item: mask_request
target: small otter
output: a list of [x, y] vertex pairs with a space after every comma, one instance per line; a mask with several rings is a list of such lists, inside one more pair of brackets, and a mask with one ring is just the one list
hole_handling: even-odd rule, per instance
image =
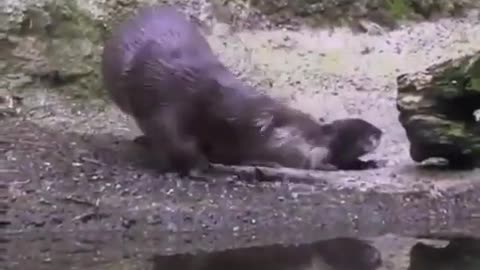
[[348, 170], [359, 170], [370, 169], [379, 167], [379, 164], [373, 160], [363, 161], [358, 158], [373, 151], [379, 146], [383, 132], [378, 128], [372, 124], [360, 118], [345, 118], [343, 119], [339, 119], [323, 125], [323, 129], [326, 134], [332, 134], [330, 142], [328, 145], [329, 153], [327, 159], [331, 164], [335, 164], [337, 169]]
[[369, 123], [359, 119], [338, 120], [326, 125], [320, 123], [307, 114], [293, 108], [241, 82], [220, 62], [199, 30], [180, 13], [171, 7], [150, 6], [142, 9], [132, 18], [120, 26], [105, 44], [102, 67], [106, 87], [115, 102], [123, 112], [133, 116], [144, 135], [135, 140], [147, 146], [158, 160], [159, 169], [185, 172], [198, 168], [206, 168], [210, 162], [231, 165], [275, 164], [288, 167], [325, 170], [346, 169], [361, 169], [373, 167], [372, 163], [359, 161], [358, 157], [374, 149], [378, 144], [382, 132]]

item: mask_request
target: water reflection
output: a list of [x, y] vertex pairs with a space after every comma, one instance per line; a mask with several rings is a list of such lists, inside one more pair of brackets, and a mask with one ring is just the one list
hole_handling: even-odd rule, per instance
[[437, 247], [425, 244], [421, 242], [418, 243], [413, 246], [410, 252], [410, 265], [408, 270], [427, 270], [431, 269], [442, 270], [467, 270], [480, 269], [480, 242], [478, 239], [470, 238], [458, 238], [450, 241], [449, 244], [444, 247]]
[[[417, 270], [480, 270], [480, 240], [473, 238], [458, 238], [448, 241], [449, 236], [443, 237], [434, 236], [420, 239], [390, 235], [374, 237], [369, 241], [343, 237], [295, 246], [270, 245], [253, 247], [206, 253], [188, 254], [184, 253], [202, 247], [209, 250], [222, 247], [215, 245], [208, 246], [209, 241], [199, 243], [185, 249], [178, 245], [184, 243], [185, 237], [178, 236], [153, 238], [149, 241], [138, 235], [127, 237], [122, 234], [96, 233], [65, 235], [52, 234], [32, 235], [2, 236], [0, 231], [0, 269], [39, 270], [112, 270], [116, 269], [141, 270], [257, 270]], [[160, 256], [168, 250], [174, 252], [182, 252], [169, 256]], [[223, 238], [229, 238], [225, 234]]]
[[378, 268], [382, 264], [380, 252], [368, 242], [350, 238], [337, 238], [309, 244], [294, 246], [286, 246], [276, 245], [229, 250], [214, 253], [186, 254], [167, 256], [155, 256], [153, 259], [153, 270], [218, 270], [222, 269], [241, 270], [284, 270], [373, 270]]

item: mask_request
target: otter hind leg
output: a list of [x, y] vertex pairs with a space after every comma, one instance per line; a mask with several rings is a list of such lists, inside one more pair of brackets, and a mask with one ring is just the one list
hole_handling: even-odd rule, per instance
[[202, 170], [208, 168], [209, 162], [198, 146], [196, 139], [192, 136], [184, 132], [180, 127], [181, 122], [178, 118], [178, 114], [173, 110], [162, 110], [161, 112], [157, 112], [154, 117], [145, 120], [139, 121], [139, 125], [145, 135], [136, 138], [138, 143], [147, 146], [153, 157], [157, 168], [163, 171], [174, 171], [182, 173], [187, 173], [192, 170], [197, 169]]

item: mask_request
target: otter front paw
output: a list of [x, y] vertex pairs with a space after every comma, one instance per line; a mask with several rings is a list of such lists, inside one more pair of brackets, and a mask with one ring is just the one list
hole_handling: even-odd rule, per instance
[[322, 164], [318, 164], [315, 168], [316, 170], [329, 171], [335, 171], [339, 169], [338, 167], [332, 164], [326, 163], [320, 163]]
[[184, 145], [178, 147], [170, 152], [170, 157], [171, 163], [176, 171], [183, 175], [188, 176], [191, 172], [196, 171], [196, 173], [202, 172], [208, 170], [210, 167], [210, 163], [207, 157], [200, 151], [196, 147], [194, 143], [190, 142], [185, 142]]
[[342, 164], [339, 167], [339, 169], [346, 170], [360, 170], [377, 169], [385, 166], [385, 162], [374, 160], [369, 160], [365, 161], [358, 159], [354, 160], [354, 161]]
[[358, 168], [359, 170], [376, 169], [382, 167], [383, 167], [381, 163], [374, 160], [369, 160], [365, 161], [360, 161], [358, 164]]
[[187, 157], [180, 159], [176, 159], [173, 166], [175, 170], [182, 176], [193, 177], [197, 177], [201, 175], [205, 172], [210, 169], [210, 164], [208, 160], [202, 155], [194, 156]]

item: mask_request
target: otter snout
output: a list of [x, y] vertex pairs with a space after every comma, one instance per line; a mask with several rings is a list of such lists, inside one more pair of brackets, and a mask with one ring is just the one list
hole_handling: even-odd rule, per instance
[[363, 145], [363, 151], [364, 153], [368, 153], [374, 151], [380, 145], [381, 139], [381, 134], [373, 134], [368, 137], [366, 141]]

